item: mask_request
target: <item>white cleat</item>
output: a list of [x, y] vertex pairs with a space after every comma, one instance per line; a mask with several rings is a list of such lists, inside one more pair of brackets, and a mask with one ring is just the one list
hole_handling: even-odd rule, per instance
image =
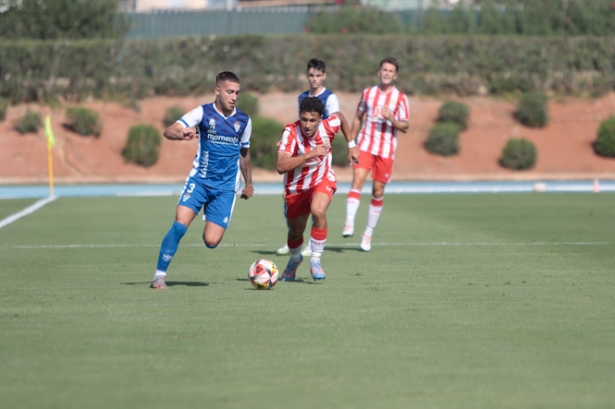
[[352, 225], [346, 225], [343, 231], [342, 236], [345, 238], [352, 237], [354, 234], [354, 226]]
[[367, 235], [363, 235], [360, 247], [363, 251], [367, 252], [371, 250], [371, 236]]
[[288, 245], [284, 245], [283, 247], [279, 248], [276, 252], [277, 255], [285, 255], [289, 254], [289, 249]]
[[306, 257], [311, 257], [312, 253], [311, 247], [308, 243], [307, 245], [305, 245], [303, 250], [302, 250], [301, 254]]

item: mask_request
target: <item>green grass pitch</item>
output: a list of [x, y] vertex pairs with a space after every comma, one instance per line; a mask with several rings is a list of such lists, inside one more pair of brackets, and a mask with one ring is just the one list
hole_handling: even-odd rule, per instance
[[[169, 269], [169, 291], [157, 291], [147, 288], [155, 268], [160, 241], [173, 222], [175, 197], [61, 198], [0, 230], [0, 394], [3, 408], [330, 408], [615, 408], [615, 195], [609, 194], [482, 194], [388, 195], [369, 254], [357, 249], [366, 218], [368, 197], [363, 197], [354, 238], [342, 239], [346, 196], [337, 194], [329, 211], [329, 235], [322, 263], [328, 278], [319, 284], [311, 281], [307, 259], [300, 268], [296, 283], [279, 283], [270, 291], [253, 290], [246, 276], [249, 265], [258, 258], [271, 258], [282, 270], [288, 260], [273, 253], [286, 241], [280, 196], [257, 196], [237, 203], [233, 219], [220, 247], [206, 250], [201, 241], [202, 220], [195, 219]], [[5, 217], [34, 202], [29, 200], [0, 200], [0, 216]]]

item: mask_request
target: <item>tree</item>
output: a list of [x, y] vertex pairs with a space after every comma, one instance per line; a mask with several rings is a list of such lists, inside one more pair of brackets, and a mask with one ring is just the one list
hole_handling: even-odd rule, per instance
[[55, 0], [51, 1], [39, 0], [0, 0], [0, 38], [11, 39], [41, 39], [48, 40], [67, 39], [120, 38], [129, 30], [129, 22], [125, 15], [118, 13], [119, 0]]

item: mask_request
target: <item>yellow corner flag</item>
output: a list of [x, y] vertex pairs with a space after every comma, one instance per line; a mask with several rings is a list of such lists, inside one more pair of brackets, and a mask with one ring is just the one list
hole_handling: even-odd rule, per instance
[[45, 135], [47, 139], [48, 145], [49, 147], [53, 148], [55, 144], [55, 140], [51, 126], [50, 116], [48, 115], [47, 114], [45, 121]]
[[48, 156], [49, 178], [49, 183], [50, 197], [54, 197], [54, 193], [53, 186], [54, 188], [53, 177], [53, 160], [52, 149], [55, 144], [55, 140], [51, 126], [50, 116], [48, 114], [45, 119], [45, 135], [47, 140]]

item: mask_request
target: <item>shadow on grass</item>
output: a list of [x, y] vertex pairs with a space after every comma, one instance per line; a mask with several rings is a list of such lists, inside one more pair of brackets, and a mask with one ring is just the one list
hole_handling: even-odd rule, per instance
[[[167, 281], [166, 283], [168, 287], [176, 286], [199, 287], [205, 287], [210, 285], [206, 282], [194, 281]], [[143, 285], [145, 286], [149, 286], [151, 282], [149, 281], [145, 281], [143, 282], [125, 282], [121, 284], [126, 285], [135, 285], [139, 286]]]
[[[357, 243], [356, 247], [349, 247], [329, 246], [325, 246], [325, 252], [332, 252], [341, 253], [349, 251], [349, 252], [358, 251], [362, 251]], [[268, 251], [270, 250], [254, 250], [250, 251], [261, 256], [278, 256], [274, 250]], [[289, 256], [287, 255], [283, 255], [280, 257]]]
[[[282, 282], [280, 279], [276, 284], [276, 286], [285, 285], [291, 285], [295, 283], [306, 284], [310, 285], [322, 283], [325, 280], [317, 281], [312, 281], [314, 280], [300, 278], [296, 278], [294, 281], [290, 282]], [[249, 279], [241, 278], [236, 278], [236, 281], [240, 281], [245, 282], [249, 281]], [[254, 288], [249, 288], [252, 289]]]

